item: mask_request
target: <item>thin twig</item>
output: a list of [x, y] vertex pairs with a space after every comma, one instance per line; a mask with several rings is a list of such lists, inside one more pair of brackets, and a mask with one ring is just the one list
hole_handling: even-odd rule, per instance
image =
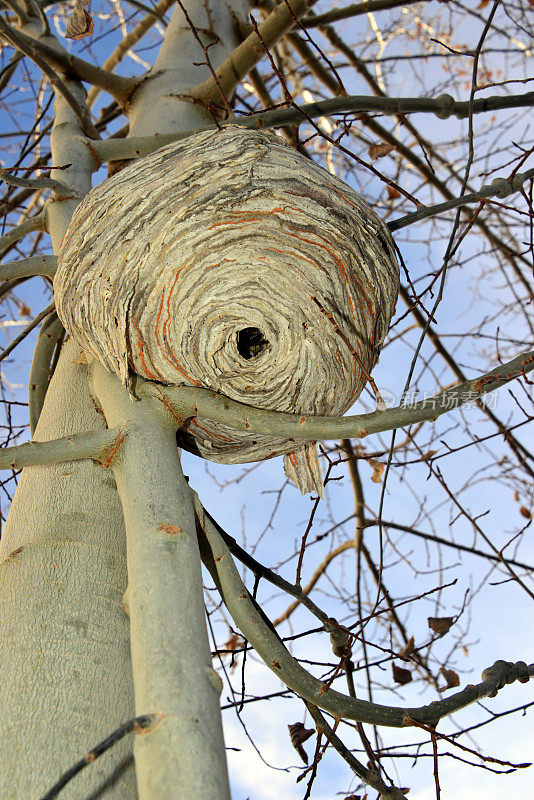
[[161, 719], [162, 714], [149, 714], [133, 718], [124, 723], [93, 748], [81, 759], [68, 769], [51, 788], [39, 800], [54, 800], [66, 785], [89, 764], [93, 762], [117, 742], [131, 731], [136, 733], [153, 728]]
[[31, 332], [48, 314], [55, 310], [55, 304], [53, 302], [38, 314], [24, 329], [0, 354], [0, 361], [4, 360]]

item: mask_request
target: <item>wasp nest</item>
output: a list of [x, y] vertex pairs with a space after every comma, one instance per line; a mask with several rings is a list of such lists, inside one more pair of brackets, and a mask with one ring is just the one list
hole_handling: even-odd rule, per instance
[[[203, 132], [167, 146], [134, 163], [93, 189], [78, 207], [62, 243], [54, 286], [57, 311], [70, 336], [128, 386], [132, 372], [154, 381], [207, 387], [249, 405], [314, 415], [341, 415], [355, 402], [377, 360], [397, 300], [399, 273], [391, 236], [381, 220], [351, 187], [286, 146], [276, 135], [231, 126], [222, 130]], [[301, 444], [192, 419], [181, 433], [181, 444], [215, 462], [232, 463], [255, 461], [285, 453], [285, 471], [304, 491], [323, 491], [315, 441]]]

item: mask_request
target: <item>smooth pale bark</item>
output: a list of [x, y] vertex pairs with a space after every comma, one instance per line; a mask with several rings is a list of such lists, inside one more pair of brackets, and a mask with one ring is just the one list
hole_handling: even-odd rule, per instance
[[[213, 116], [207, 108], [187, 100], [196, 86], [211, 77], [209, 68], [201, 63], [205, 60], [205, 54], [193, 35], [183, 10], [177, 4], [166, 32], [164, 41], [151, 71], [132, 99], [129, 136], [147, 136], [191, 129], [213, 122]], [[246, 21], [250, 8], [249, 0], [234, 0], [207, 4], [204, 0], [182, 0], [182, 5], [205, 45], [210, 45], [208, 52], [212, 67], [216, 69], [239, 43], [236, 33], [234, 16]], [[217, 104], [224, 108], [222, 96]], [[214, 45], [215, 33], [218, 40]], [[209, 6], [209, 16], [205, 11]]]
[[[63, 772], [108, 733], [134, 714], [127, 617], [120, 601], [127, 585], [123, 521], [113, 475], [88, 460], [23, 470], [0, 545], [0, 699], [3, 723], [0, 727], [0, 797], [4, 800], [38, 799]], [[38, 441], [104, 426], [88, 394], [84, 366], [72, 364], [80, 349], [71, 340], [66, 345], [51, 383], [35, 436]], [[135, 797], [135, 778], [131, 764], [131, 735], [75, 778], [67, 796], [73, 800], [93, 796], [113, 800]], [[96, 795], [97, 788], [114, 779], [107, 789]]]
[[[0, 798], [14, 800], [38, 798], [55, 782], [61, 773], [111, 731], [134, 714], [127, 617], [121, 602], [127, 583], [123, 516], [112, 475], [90, 460], [23, 470], [0, 545], [0, 706], [2, 718], [0, 729]], [[81, 351], [71, 340], [64, 345], [34, 437], [41, 441], [105, 427], [88, 393], [85, 366], [72, 363]], [[131, 751], [132, 736], [127, 737], [73, 780], [68, 791], [69, 800], [94, 798], [120, 800], [137, 796]], [[93, 160], [79, 139], [81, 131], [77, 118], [61, 96], [57, 96], [52, 141], [53, 163], [58, 166], [72, 164], [68, 169], [52, 171], [52, 175], [81, 197], [90, 189]], [[55, 250], [58, 246], [77, 204], [76, 199], [47, 203], [47, 219]], [[68, 88], [82, 103], [85, 91], [71, 80]], [[38, 36], [39, 26], [26, 26], [27, 33]]]
[[137, 715], [156, 712], [162, 717], [154, 729], [136, 737], [134, 750], [139, 796], [144, 800], [228, 800], [230, 794], [219, 704], [222, 681], [212, 667], [206, 627], [199, 551], [191, 492], [182, 473], [175, 434], [175, 423], [158, 401], [150, 398], [134, 403], [116, 376], [94, 361], [91, 367], [90, 384], [109, 424], [125, 432], [111, 464], [123, 508], [126, 527], [128, 573], [127, 607], [131, 622], [131, 650]]

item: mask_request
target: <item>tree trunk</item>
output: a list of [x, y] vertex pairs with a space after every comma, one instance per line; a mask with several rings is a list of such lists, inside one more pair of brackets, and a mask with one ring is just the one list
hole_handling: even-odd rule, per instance
[[[128, 620], [121, 601], [127, 585], [125, 538], [123, 516], [112, 473], [89, 460], [52, 466], [27, 468], [22, 473], [1, 542], [0, 589], [0, 704], [3, 720], [0, 735], [0, 797], [5, 800], [40, 797], [63, 771], [121, 723], [134, 715]], [[152, 74], [136, 95], [131, 112], [131, 136], [197, 127], [210, 119], [207, 111], [171, 96], [188, 91], [210, 75], [208, 68], [191, 66], [205, 57], [194, 38], [180, 6], [176, 8]], [[88, 391], [85, 366], [72, 363], [81, 350], [71, 341], [65, 342], [35, 434], [35, 440], [45, 440], [104, 427], [104, 421], [96, 411]], [[129, 735], [69, 783], [68, 798], [130, 799], [137, 794]], [[57, 177], [84, 192], [88, 191], [87, 167], [73, 136], [80, 132], [73, 114], [59, 96], [56, 105], [54, 164], [74, 163], [70, 169], [57, 172]], [[221, 41], [209, 50], [213, 65], [217, 66], [237, 44], [229, 5], [243, 18], [249, 5], [243, 0], [214, 7], [208, 20], [203, 0], [192, 0], [183, 4], [199, 29], [210, 30], [205, 42], [213, 41], [215, 29]], [[55, 251], [71, 216], [72, 202], [50, 204], [50, 230]]]

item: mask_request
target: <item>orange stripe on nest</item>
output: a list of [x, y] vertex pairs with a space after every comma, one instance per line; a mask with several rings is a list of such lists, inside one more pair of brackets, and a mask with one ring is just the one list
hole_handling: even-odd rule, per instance
[[317, 266], [314, 260], [305, 256], [297, 251], [293, 250], [286, 250], [273, 247], [268, 247], [266, 250], [279, 253], [283, 255], [288, 255], [293, 256], [299, 259], [305, 260], [314, 266]]
[[[315, 240], [300, 236], [294, 233], [289, 233], [290, 236], [297, 239], [297, 240], [307, 242], [327, 251], [334, 261], [337, 264], [344, 282], [347, 288], [348, 299], [353, 318], [356, 319], [354, 307], [350, 293], [347, 273], [344, 265], [340, 258], [333, 253], [326, 245], [321, 244]], [[325, 241], [325, 239], [317, 234], [317, 236]]]
[[288, 213], [286, 209], [289, 208], [297, 212], [302, 210], [291, 206], [287, 206], [283, 207], [276, 207], [268, 211], [262, 212], [257, 210], [255, 211], [226, 211], [227, 216], [242, 217], [247, 217], [241, 220], [227, 220], [217, 223], [212, 224], [209, 228], [210, 230], [224, 225], [247, 224], [251, 222], [260, 222], [264, 220], [264, 218], [272, 215], [276, 213], [280, 213], [284, 214]]
[[[372, 316], [373, 311], [372, 304], [369, 300], [366, 293], [356, 277], [353, 272], [351, 275], [353, 281], [355, 282], [367, 304], [369, 312]], [[339, 262], [343, 271], [344, 278], [346, 277], [346, 273], [345, 268], [341, 261], [332, 253], [332, 257]], [[328, 241], [318, 234], [315, 234], [324, 241]], [[345, 280], [346, 284], [347, 282], [346, 278]], [[349, 300], [350, 303], [350, 297]]]
[[156, 319], [155, 332], [154, 330], [156, 341], [160, 351], [163, 351], [163, 347], [160, 341], [158, 333], [158, 329], [160, 320], [161, 312], [162, 312], [165, 293], [165, 285], [162, 292], [160, 305], [158, 313]]
[[174, 280], [168, 295], [166, 306], [167, 306], [167, 318], [163, 325], [163, 335], [166, 352], [171, 354], [171, 358], [168, 358], [165, 352], [162, 352], [162, 354], [170, 364], [174, 366], [177, 371], [191, 383], [197, 386], [202, 386], [201, 382], [191, 377], [183, 368], [178, 361], [172, 347], [170, 340], [169, 331], [171, 319], [171, 314], [170, 303], [172, 298], [172, 294], [177, 283], [180, 274], [185, 268], [185, 264], [176, 271]]
[[255, 222], [262, 222], [264, 218], [260, 217], [255, 217], [247, 219], [243, 220], [239, 220], [225, 221], [219, 223], [215, 223], [209, 226], [208, 230], [218, 227], [223, 226], [232, 226], [248, 224]]
[[[176, 360], [171, 347], [171, 355], [174, 357], [171, 359], [166, 355], [164, 346], [163, 345], [158, 334], [158, 329], [165, 296], [165, 286], [163, 288], [160, 305], [156, 320], [155, 333], [156, 340], [161, 354], [177, 371], [191, 383], [194, 385], [201, 386], [200, 382], [196, 381], [187, 374], [180, 366]], [[164, 322], [163, 331], [163, 335], [165, 335], [165, 324]]]
[[[134, 317], [132, 314], [131, 320], [137, 334], [138, 343], [138, 347], [142, 365], [143, 370], [146, 377], [152, 380], [156, 380], [156, 376], [148, 369], [144, 357], [144, 347], [138, 326], [137, 325]], [[163, 376], [158, 371], [158, 376], [163, 379]]]
[[332, 186], [330, 186], [326, 187], [330, 190], [334, 190], [336, 194], [337, 194], [345, 200], [352, 208], [356, 208], [360, 209], [360, 208], [357, 204], [353, 203], [338, 189]]
[[339, 362], [341, 368], [343, 379], [346, 380], [345, 371], [344, 369], [342, 359], [339, 350], [336, 350], [335, 356], [337, 361]]
[[196, 386], [202, 386], [201, 382], [193, 378], [185, 372], [178, 362], [170, 344], [171, 343], [167, 343], [168, 349], [172, 358], [170, 358], [164, 353], [162, 353], [163, 357], [184, 377], [192, 384]]
[[222, 436], [224, 435], [214, 433], [209, 431], [203, 427], [193, 418], [191, 421], [191, 424], [194, 425], [201, 430], [206, 434], [209, 439], [214, 438], [231, 443], [233, 440], [229, 438]]

